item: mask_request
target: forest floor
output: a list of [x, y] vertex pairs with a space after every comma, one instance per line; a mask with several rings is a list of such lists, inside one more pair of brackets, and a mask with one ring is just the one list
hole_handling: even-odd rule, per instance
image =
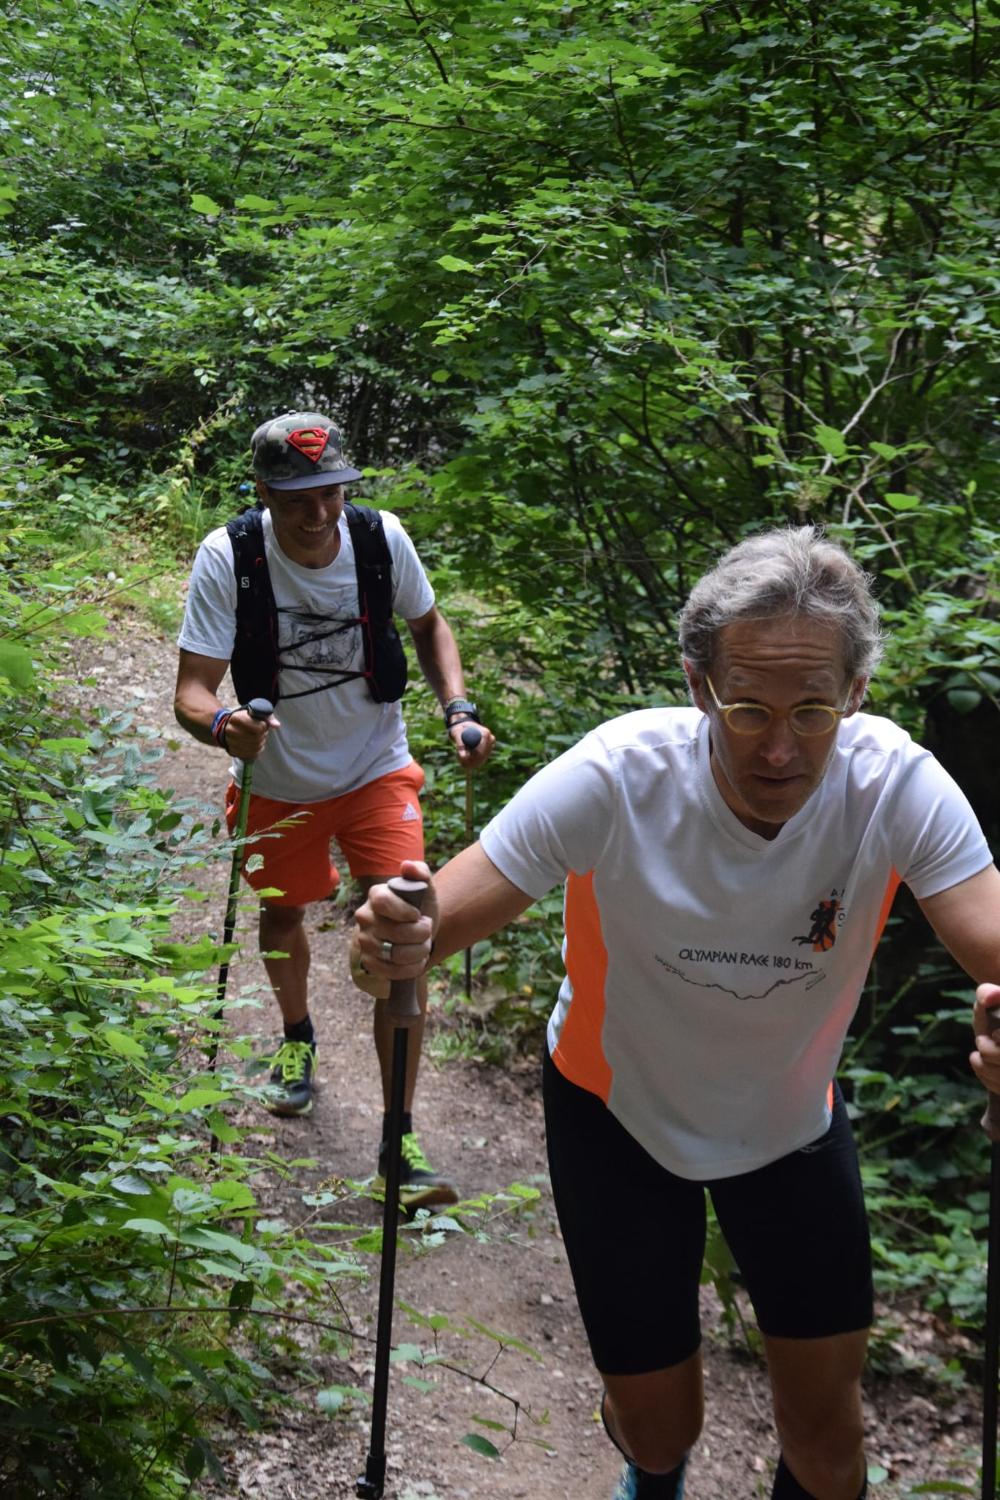
[[[435, 1065], [435, 1041], [446, 1037], [449, 1019], [433, 1008], [415, 1112], [415, 1125], [432, 1163], [445, 1165], [470, 1197], [518, 1183], [539, 1188], [538, 1201], [494, 1221], [486, 1239], [447, 1231], [438, 1246], [424, 1249], [414, 1231], [404, 1233], [397, 1269], [396, 1298], [425, 1315], [443, 1314], [466, 1334], [444, 1330], [437, 1347], [454, 1370], [393, 1366], [387, 1436], [388, 1500], [468, 1500], [490, 1497], [609, 1500], [620, 1465], [598, 1422], [600, 1387], [582, 1331], [547, 1183], [537, 1058], [496, 1068], [458, 1057]], [[247, 1151], [272, 1152], [289, 1163], [286, 1174], [262, 1173], [253, 1183], [265, 1217], [303, 1223], [315, 1211], [302, 1200], [322, 1182], [368, 1179], [374, 1171], [382, 1111], [370, 1026], [370, 1003], [348, 981], [345, 914], [331, 903], [311, 911], [311, 1004], [320, 1044], [318, 1099], [311, 1117], [283, 1121], [248, 1108], [240, 1122], [254, 1127]], [[377, 1261], [369, 1255], [370, 1276], [345, 1281], [337, 1322], [354, 1330], [354, 1339], [332, 1354], [316, 1332], [290, 1324], [291, 1336], [308, 1349], [315, 1389], [293, 1374], [288, 1388], [302, 1400], [279, 1411], [272, 1425], [252, 1433], [235, 1423], [215, 1436], [226, 1479], [201, 1484], [200, 1496], [287, 1500], [349, 1500], [367, 1455], [369, 1407], [349, 1399], [333, 1417], [318, 1410], [314, 1392], [334, 1383], [370, 1389], [378, 1286]], [[927, 1370], [970, 1352], [967, 1343], [917, 1308], [881, 1307], [880, 1362], [890, 1373], [870, 1373], [865, 1387], [869, 1462], [887, 1471], [871, 1491], [874, 1500], [904, 1500], [915, 1486], [941, 1480], [976, 1495], [981, 1402], [969, 1386], [954, 1390], [928, 1379]], [[703, 1289], [707, 1405], [704, 1431], [689, 1463], [686, 1500], [746, 1500], [769, 1495], [776, 1450], [766, 1377], [759, 1359], [729, 1336], [712, 1290]], [[218, 806], [226, 780], [224, 757], [180, 734], [172, 717], [175, 647], [137, 616], [123, 614], [83, 666], [98, 701], [119, 706], [140, 697], [142, 719], [163, 734], [162, 781], [180, 793]], [[230, 981], [230, 1026], [265, 1050], [279, 1031], [252, 936], [253, 916], [245, 903], [239, 916], [246, 955], [234, 963]], [[191, 904], [190, 931], [221, 927], [226, 871], [221, 860], [205, 873], [210, 905]], [[354, 1196], [322, 1214], [377, 1225], [379, 1205]], [[429, 1348], [433, 1335], [397, 1309], [393, 1339]], [[461, 1440], [476, 1431], [502, 1450], [497, 1460], [480, 1455]], [[617, 1215], [628, 1234], [631, 1204], [595, 1203], [594, 1213]], [[476, 1419], [512, 1428], [517, 1404], [516, 1440]], [[427, 1379], [426, 1391], [404, 1383], [404, 1374]], [[514, 1341], [504, 1347], [472, 1322]]]

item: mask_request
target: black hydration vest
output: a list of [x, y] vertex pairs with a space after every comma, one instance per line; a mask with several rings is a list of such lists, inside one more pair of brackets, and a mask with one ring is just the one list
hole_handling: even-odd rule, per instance
[[[346, 503], [345, 512], [355, 556], [359, 609], [357, 618], [346, 621], [317, 621], [320, 637], [359, 626], [363, 632], [364, 672], [340, 671], [331, 679], [330, 667], [298, 667], [294, 670], [323, 672], [325, 680], [316, 687], [285, 696], [289, 698], [303, 697], [363, 676], [375, 702], [394, 702], [403, 696], [407, 681], [406, 657], [392, 618], [392, 562], [380, 514], [371, 508]], [[260, 696], [276, 705], [280, 699], [279, 672], [282, 665], [279, 650], [278, 613], [266, 561], [261, 508], [254, 505], [225, 524], [232, 544], [237, 593], [236, 639], [229, 669], [241, 704]]]

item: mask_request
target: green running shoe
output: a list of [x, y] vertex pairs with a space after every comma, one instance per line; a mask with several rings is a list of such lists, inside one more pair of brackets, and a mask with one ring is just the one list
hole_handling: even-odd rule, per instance
[[284, 1040], [273, 1057], [268, 1093], [264, 1102], [271, 1113], [281, 1116], [301, 1116], [309, 1113], [312, 1109], [314, 1093], [314, 1071], [318, 1052], [314, 1043]]
[[[403, 1136], [401, 1144], [400, 1183], [400, 1206], [407, 1210], [435, 1205], [453, 1204], [459, 1202], [459, 1193], [453, 1184], [443, 1175], [434, 1171], [423, 1152], [415, 1134], [411, 1132]], [[384, 1194], [387, 1159], [387, 1143], [383, 1141], [380, 1149], [377, 1174], [373, 1185], [377, 1194]]]

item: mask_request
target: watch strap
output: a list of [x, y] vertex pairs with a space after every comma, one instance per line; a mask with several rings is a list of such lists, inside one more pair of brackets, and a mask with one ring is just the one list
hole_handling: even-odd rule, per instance
[[449, 729], [454, 722], [469, 720], [478, 723], [479, 721], [477, 705], [470, 700], [462, 698], [454, 698], [444, 705], [443, 711], [446, 725]]

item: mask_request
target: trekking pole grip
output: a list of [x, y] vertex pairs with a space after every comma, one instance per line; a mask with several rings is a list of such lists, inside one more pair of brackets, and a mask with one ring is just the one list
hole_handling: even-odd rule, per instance
[[254, 719], [258, 721], [265, 721], [270, 718], [274, 711], [272, 703], [267, 699], [256, 697], [248, 701], [243, 707], [250, 715]]
[[[391, 982], [387, 1011], [397, 1027], [411, 1025], [420, 1018], [421, 1012], [417, 991], [417, 979], [398, 979]], [[417, 910], [421, 909], [428, 888], [426, 882], [410, 880], [397, 875], [388, 881], [389, 888]]]

